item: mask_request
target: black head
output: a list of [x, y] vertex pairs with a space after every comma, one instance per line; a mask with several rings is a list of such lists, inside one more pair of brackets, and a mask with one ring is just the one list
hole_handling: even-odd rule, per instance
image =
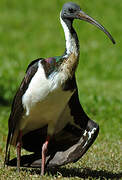
[[91, 17], [84, 13], [78, 5], [72, 2], [69, 2], [65, 4], [64, 5], [61, 12], [61, 17], [66, 23], [67, 21], [67, 20], [71, 22], [75, 19], [78, 19], [83, 20], [92, 24], [96, 26], [104, 32], [110, 39], [113, 43], [114, 45], [115, 43], [115, 42], [113, 38], [109, 32], [99, 23]]
[[65, 3], [62, 9], [61, 16], [64, 20], [65, 18], [68, 19], [75, 19], [77, 15], [78, 11], [79, 13], [81, 9], [79, 8], [81, 7], [76, 4], [72, 2], [67, 2], [69, 3]]

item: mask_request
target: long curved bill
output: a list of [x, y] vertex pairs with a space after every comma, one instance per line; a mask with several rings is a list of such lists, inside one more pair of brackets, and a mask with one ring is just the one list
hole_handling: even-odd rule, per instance
[[94, 25], [104, 32], [109, 38], [112, 42], [114, 45], [116, 43], [112, 36], [111, 35], [104, 27], [91, 17], [86, 14], [82, 11], [80, 10], [78, 14], [77, 15], [77, 19], [83, 20], [90, 23]]

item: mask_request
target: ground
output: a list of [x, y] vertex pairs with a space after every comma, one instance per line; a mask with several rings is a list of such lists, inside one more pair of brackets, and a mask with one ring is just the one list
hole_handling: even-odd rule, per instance
[[[114, 46], [105, 35], [96, 28], [89, 24], [78, 20], [74, 23], [80, 42], [80, 56], [79, 65], [76, 74], [79, 91], [80, 101], [89, 117], [98, 123], [100, 127], [99, 135], [95, 142], [85, 155], [76, 163], [61, 167], [55, 170], [51, 170], [47, 171], [43, 179], [84, 179], [118, 179], [122, 178], [122, 161], [121, 157], [122, 151], [122, 135], [121, 131], [122, 127], [122, 115], [121, 111], [122, 107], [122, 53], [122, 38], [121, 33], [122, 25], [120, 20], [122, 5], [121, 0], [112, 1], [108, 0], [97, 1], [97, 0], [88, 1], [78, 0], [73, 0], [80, 5], [85, 12], [96, 19], [108, 29], [115, 39], [117, 43]], [[15, 168], [3, 168], [3, 164], [5, 152], [5, 148], [7, 132], [7, 123], [10, 111], [10, 105], [17, 88], [23, 77], [28, 63], [34, 59], [41, 57], [48, 57], [60, 55], [63, 53], [65, 44], [63, 32], [59, 20], [59, 13], [63, 4], [68, 1], [64, 0], [43, 1], [25, 0], [17, 1], [1, 0], [0, 3], [0, 106], [0, 177], [1, 180], [10, 179], [40, 179], [40, 169], [22, 169], [18, 175]], [[14, 149], [11, 156], [16, 156]]]

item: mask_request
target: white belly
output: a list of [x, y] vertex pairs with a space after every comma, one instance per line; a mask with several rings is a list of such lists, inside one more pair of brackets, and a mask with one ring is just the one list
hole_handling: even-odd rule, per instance
[[49, 134], [53, 134], [55, 130], [57, 132], [64, 127], [68, 120], [68, 118], [66, 122], [63, 122], [63, 123], [62, 127], [59, 127], [59, 129], [56, 129], [56, 125], [60, 116], [60, 115], [64, 109], [68, 101], [71, 96], [72, 93], [68, 91], [65, 91], [65, 92], [60, 89], [59, 89], [50, 93], [45, 99], [40, 102], [36, 103], [30, 110], [29, 115], [24, 115], [23, 119], [21, 120], [21, 124], [20, 128], [22, 129], [23, 133], [24, 134], [25, 134], [30, 131], [40, 128], [48, 124], [48, 132]]

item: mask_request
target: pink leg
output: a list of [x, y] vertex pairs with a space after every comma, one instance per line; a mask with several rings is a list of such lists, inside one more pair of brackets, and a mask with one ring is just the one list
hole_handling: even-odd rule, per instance
[[17, 147], [16, 145], [17, 149], [17, 172], [21, 171], [20, 170], [20, 164], [21, 150], [21, 145], [22, 135], [22, 131], [19, 131], [19, 133], [17, 143]]
[[42, 147], [42, 157], [41, 170], [41, 175], [44, 175], [45, 168], [46, 154], [48, 149], [48, 145], [50, 137], [48, 136], [45, 142]]

